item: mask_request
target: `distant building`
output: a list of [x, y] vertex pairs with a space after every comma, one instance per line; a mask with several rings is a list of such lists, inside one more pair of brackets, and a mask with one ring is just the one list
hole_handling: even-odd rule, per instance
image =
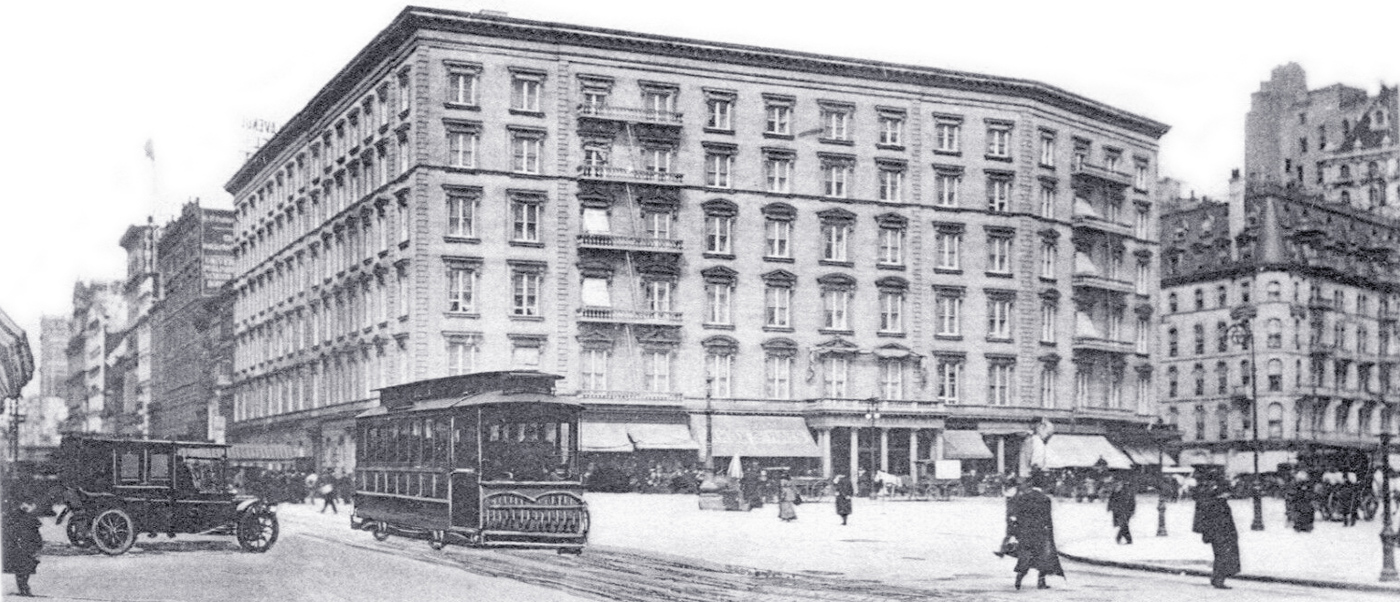
[[[1183, 433], [1184, 461], [1225, 463], [1234, 473], [1252, 471], [1252, 454], [1247, 453], [1256, 426], [1265, 451], [1260, 470], [1268, 473], [1303, 450], [1327, 447], [1375, 448], [1380, 432], [1396, 434], [1399, 425], [1389, 400], [1400, 388], [1396, 367], [1400, 357], [1400, 279], [1393, 267], [1400, 238], [1400, 221], [1275, 184], [1248, 184], [1236, 177], [1229, 202], [1196, 202], [1162, 216], [1162, 323], [1158, 394], [1164, 417]], [[1237, 326], [1247, 319], [1252, 328]]]
[[218, 385], [217, 349], [226, 343], [216, 338], [219, 333], [208, 328], [220, 318], [210, 314], [211, 303], [232, 274], [233, 211], [205, 208], [193, 201], [185, 205], [177, 219], [163, 228], [157, 247], [157, 268], [162, 294], [152, 313], [152, 340], [155, 371], [152, 375], [151, 436], [165, 439], [200, 440], [214, 439], [212, 421], [219, 414], [216, 389]]
[[1259, 91], [1254, 93], [1246, 124], [1245, 174], [1247, 181], [1282, 185], [1321, 195], [1327, 202], [1340, 203], [1394, 217], [1400, 217], [1400, 101], [1395, 84], [1382, 86], [1374, 97], [1365, 90], [1340, 84], [1309, 90], [1303, 68], [1294, 62], [1274, 69], [1271, 79], [1262, 83]]
[[76, 283], [74, 288], [71, 337], [65, 350], [68, 370], [66, 399], [69, 410], [63, 430], [98, 433], [117, 433], [108, 408], [108, 358], [109, 340], [119, 339], [124, 328], [127, 311], [121, 281], [111, 282]]
[[107, 387], [110, 397], [105, 408], [114, 434], [147, 438], [151, 432], [149, 409], [153, 366], [151, 312], [160, 294], [160, 283], [156, 268], [157, 253], [156, 242], [160, 235], [160, 229], [148, 220], [148, 224], [130, 226], [120, 240], [120, 244], [127, 253], [128, 273], [121, 290], [127, 312], [119, 329], [108, 340], [108, 374]]
[[586, 404], [582, 446], [588, 452], [674, 451], [704, 457], [712, 407], [715, 456], [799, 457], [824, 474], [876, 469], [917, 475], [920, 461], [948, 457], [976, 460], [985, 471], [1012, 469], [1025, 434], [1042, 417], [1071, 432], [1099, 435], [1144, 427], [1158, 415], [1152, 392], [1158, 209], [1152, 202], [1162, 124], [1039, 82], [444, 10], [407, 8], [226, 183], [237, 208], [232, 439], [308, 449], [324, 471], [353, 467], [355, 414], [375, 405], [382, 386], [476, 371], [532, 368], [565, 376], [557, 390]]
[[39, 377], [39, 398], [57, 397], [62, 398], [68, 394], [66, 382], [69, 376], [66, 348], [71, 337], [71, 325], [70, 318], [59, 316], [43, 316], [41, 320], [39, 340], [40, 346], [38, 373]]

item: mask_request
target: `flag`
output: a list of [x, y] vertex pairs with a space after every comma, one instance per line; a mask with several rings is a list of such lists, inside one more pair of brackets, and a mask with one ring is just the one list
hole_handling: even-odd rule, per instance
[[155, 160], [154, 153], [153, 139], [148, 138], [144, 146], [144, 151], [147, 158], [153, 161]]

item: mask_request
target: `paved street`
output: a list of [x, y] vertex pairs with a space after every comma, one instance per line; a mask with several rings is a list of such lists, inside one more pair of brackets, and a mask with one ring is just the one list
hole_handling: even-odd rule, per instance
[[[56, 527], [46, 524], [46, 547], [35, 590], [56, 599], [129, 601], [282, 599], [287, 600], [377, 600], [414, 599], [691, 601], [884, 600], [1010, 600], [1028, 596], [1066, 600], [1180, 601], [1184, 596], [1209, 600], [1379, 600], [1392, 595], [1234, 581], [1234, 591], [1213, 591], [1202, 578], [1067, 564], [1068, 580], [1052, 579], [1052, 592], [1012, 591], [1012, 561], [992, 556], [1003, 525], [1001, 500], [988, 498], [943, 502], [857, 501], [851, 525], [842, 528], [829, 503], [804, 504], [795, 523], [778, 522], [773, 505], [750, 512], [698, 512], [693, 496], [591, 494], [594, 542], [582, 557], [559, 556], [551, 552], [474, 550], [454, 546], [436, 553], [423, 541], [394, 538], [382, 543], [348, 528], [348, 515], [319, 514], [307, 505], [281, 506], [283, 537], [267, 555], [245, 554], [226, 538], [141, 539], [135, 552], [114, 559], [70, 548]], [[1062, 548], [1081, 550], [1113, 535], [1102, 505], [1056, 501], [1056, 521]], [[1152, 539], [1156, 511], [1141, 513], [1135, 521], [1140, 540]], [[1170, 507], [1173, 526], [1190, 519], [1190, 503]], [[1203, 549], [1194, 536], [1182, 530], [1165, 540], [1181, 540]], [[1260, 561], [1247, 547], [1245, 571], [1253, 571]], [[1235, 516], [1247, 525], [1248, 513], [1237, 507]], [[1325, 529], [1313, 534], [1320, 543], [1329, 533]], [[1152, 508], [1145, 497], [1140, 504], [1144, 511]]]

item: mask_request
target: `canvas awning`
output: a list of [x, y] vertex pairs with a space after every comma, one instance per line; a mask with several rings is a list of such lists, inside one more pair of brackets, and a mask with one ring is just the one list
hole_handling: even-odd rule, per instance
[[634, 447], [628, 435], [628, 425], [624, 423], [595, 421], [586, 420], [581, 422], [580, 433], [580, 451], [587, 452], [629, 452], [634, 451]]
[[991, 459], [995, 457], [985, 443], [980, 432], [968, 430], [946, 430], [943, 432], [944, 442], [943, 459], [971, 460], [976, 459]]
[[283, 444], [260, 444], [247, 443], [243, 444], [233, 444], [228, 450], [228, 459], [233, 460], [258, 461], [284, 461], [310, 456], [300, 453], [294, 446]]
[[1128, 469], [1132, 467], [1132, 462], [1127, 455], [1114, 446], [1103, 435], [1079, 435], [1055, 434], [1046, 443], [1046, 468], [1093, 467], [1102, 460], [1108, 468], [1121, 469]]
[[20, 397], [22, 389], [32, 379], [34, 371], [33, 358], [25, 331], [0, 309], [0, 400]]
[[[821, 452], [813, 440], [804, 419], [798, 416], [759, 416], [715, 415], [713, 419], [713, 456], [771, 457], [821, 457]], [[703, 421], [698, 436], [703, 438]]]
[[1175, 466], [1176, 462], [1167, 454], [1162, 452], [1159, 447], [1148, 445], [1124, 445], [1120, 447], [1135, 465], [1144, 466], [1155, 466], [1159, 464], [1159, 457], [1163, 466], [1169, 467]]
[[[1259, 473], [1266, 473], [1277, 472], [1279, 464], [1296, 464], [1296, 455], [1293, 451], [1281, 450], [1259, 451]], [[1238, 452], [1227, 458], [1225, 471], [1229, 476], [1254, 472], [1253, 452]]]
[[699, 450], [699, 444], [694, 441], [687, 425], [678, 424], [637, 423], [626, 425], [628, 435], [634, 447], [638, 450]]

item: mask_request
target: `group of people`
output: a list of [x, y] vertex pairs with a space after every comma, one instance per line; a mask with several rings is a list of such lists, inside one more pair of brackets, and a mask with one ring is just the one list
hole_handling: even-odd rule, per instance
[[[1022, 488], [1009, 487], [1006, 500], [1006, 533], [1001, 548], [995, 552], [1000, 557], [1011, 555], [1016, 558], [1014, 587], [1020, 590], [1024, 577], [1033, 569], [1037, 571], [1037, 588], [1048, 588], [1046, 577], [1052, 575], [1065, 576], [1055, 544], [1051, 497], [1046, 492], [1057, 484], [1046, 473], [1036, 471]], [[1211, 581], [1212, 586], [1219, 589], [1231, 589], [1225, 583], [1226, 579], [1240, 573], [1240, 558], [1237, 532], [1229, 504], [1231, 489], [1222, 476], [1208, 478], [1196, 488], [1193, 532], [1200, 534], [1204, 543], [1211, 545], [1214, 560]], [[1117, 529], [1115, 541], [1120, 544], [1132, 544], [1130, 521], [1136, 510], [1135, 490], [1129, 483], [1119, 481], [1109, 488], [1107, 508]]]

